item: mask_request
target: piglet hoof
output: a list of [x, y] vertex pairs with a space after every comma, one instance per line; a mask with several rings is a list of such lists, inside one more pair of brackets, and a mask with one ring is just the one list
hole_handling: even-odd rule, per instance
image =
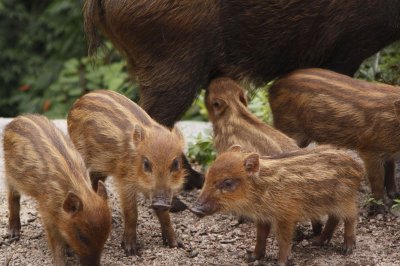
[[255, 252], [248, 250], [247, 251], [247, 262], [250, 263], [254, 262], [263, 258], [264, 256], [264, 254], [256, 254]]
[[276, 262], [276, 265], [279, 266], [293, 266], [294, 264], [293, 260], [292, 259], [288, 260], [287, 260], [286, 264], [285, 262]]
[[124, 250], [126, 255], [129, 256], [135, 256], [140, 255], [138, 249], [139, 251], [139, 249], [137, 244], [133, 242], [128, 243], [128, 241], [123, 241], [121, 244], [121, 245]]
[[185, 249], [185, 245], [183, 244], [182, 240], [178, 239], [177, 242], [177, 247], [183, 249]]
[[343, 245], [341, 250], [343, 255], [348, 255], [352, 253], [354, 248], [355, 248], [356, 244], [355, 246], [355, 241], [353, 240], [348, 240], [350, 241], [345, 241], [345, 243]]
[[16, 241], [20, 239], [20, 227], [18, 226], [14, 226], [16, 227], [10, 227], [8, 233], [8, 241], [11, 242]]
[[177, 197], [173, 197], [170, 210], [171, 213], [180, 212], [184, 211], [184, 210], [188, 209], [188, 206], [184, 203]]
[[285, 262], [276, 262], [276, 264], [274, 265], [281, 266], [293, 266], [294, 264], [292, 259], [288, 260], [285, 264]]

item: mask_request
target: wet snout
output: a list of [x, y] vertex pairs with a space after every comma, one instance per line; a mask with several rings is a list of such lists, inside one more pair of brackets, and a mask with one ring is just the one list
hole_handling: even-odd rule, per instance
[[200, 218], [202, 218], [207, 215], [211, 215], [218, 211], [218, 205], [214, 200], [206, 199], [198, 199], [189, 210], [193, 213]]
[[94, 255], [92, 256], [88, 256], [80, 257], [80, 264], [83, 266], [100, 266], [100, 255]]
[[197, 216], [197, 217], [202, 218], [207, 215], [206, 214], [204, 211], [203, 206], [196, 203], [190, 208], [188, 209]]
[[156, 193], [152, 198], [152, 202], [151, 204], [152, 208], [156, 211], [163, 211], [168, 210], [171, 208], [171, 204], [172, 198], [171, 193], [169, 193], [164, 191], [162, 192]]

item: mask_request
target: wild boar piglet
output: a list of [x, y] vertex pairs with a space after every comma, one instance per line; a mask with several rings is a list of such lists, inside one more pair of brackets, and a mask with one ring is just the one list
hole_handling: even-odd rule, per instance
[[183, 187], [185, 173], [182, 156], [184, 144], [183, 136], [176, 126], [171, 130], [155, 122], [137, 105], [123, 95], [110, 91], [99, 90], [87, 94], [76, 101], [68, 115], [68, 130], [73, 142], [83, 157], [89, 169], [94, 188], [99, 180], [104, 180], [108, 176], [113, 176], [120, 197], [124, 223], [124, 230], [122, 243], [127, 255], [136, 255], [138, 250], [136, 231], [138, 214], [137, 209], [137, 196], [140, 192], [150, 199], [152, 207], [156, 213], [161, 225], [163, 243], [175, 248], [178, 244], [170, 219], [169, 211], [173, 197]]
[[316, 242], [322, 245], [330, 240], [339, 221], [343, 219], [345, 228], [343, 249], [344, 253], [351, 253], [355, 244], [355, 231], [358, 210], [357, 203], [357, 190], [364, 173], [363, 167], [344, 151], [323, 147], [315, 149], [297, 151], [270, 157], [261, 157], [255, 153], [242, 153], [239, 146], [234, 146], [228, 151], [218, 156], [206, 175], [205, 185], [199, 197], [191, 209], [196, 214], [201, 217], [221, 211], [247, 217], [256, 222], [257, 230], [257, 240], [255, 250], [249, 257], [250, 261], [260, 259], [265, 255], [266, 239], [270, 231], [271, 227], [275, 228], [279, 247], [278, 261], [280, 265], [285, 265], [290, 254], [292, 237], [296, 223], [306, 219], [319, 220], [324, 216], [328, 214], [328, 219], [321, 235], [317, 238]]
[[107, 193], [103, 183], [99, 182], [96, 193], [92, 188], [89, 175], [82, 158], [69, 139], [46, 118], [38, 115], [25, 115], [16, 118], [6, 126], [4, 133], [4, 145], [5, 173], [8, 190], [9, 222], [9, 237], [19, 239], [21, 226], [20, 215], [20, 197], [21, 193], [31, 196], [37, 201], [40, 215], [46, 231], [48, 242], [53, 253], [54, 265], [64, 265], [65, 255], [65, 249], [70, 248], [78, 255], [81, 265], [100, 265], [101, 252], [111, 230], [111, 213], [107, 203]]
[[394, 160], [400, 152], [400, 87], [354, 79], [331, 71], [320, 69], [305, 69], [296, 71], [276, 81], [270, 89], [270, 95], [269, 99], [274, 118], [274, 126], [289, 136], [295, 139], [302, 148], [312, 141], [357, 150], [365, 165], [372, 194], [375, 199], [384, 199], [385, 189], [389, 198], [396, 198], [400, 196], [397, 189], [394, 176], [395, 170]]

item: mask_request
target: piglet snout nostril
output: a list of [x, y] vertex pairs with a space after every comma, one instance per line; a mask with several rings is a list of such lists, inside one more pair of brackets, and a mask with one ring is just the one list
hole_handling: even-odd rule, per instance
[[188, 209], [197, 216], [197, 217], [202, 218], [205, 216], [206, 216], [206, 215], [203, 210], [202, 210], [200, 206], [196, 206], [196, 205], [191, 208]]
[[169, 210], [171, 208], [171, 204], [167, 203], [165, 200], [159, 199], [157, 199], [152, 201], [152, 208], [156, 211], [162, 211]]

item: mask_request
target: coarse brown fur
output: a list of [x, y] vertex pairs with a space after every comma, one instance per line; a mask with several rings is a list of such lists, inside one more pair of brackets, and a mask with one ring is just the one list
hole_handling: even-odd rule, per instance
[[322, 67], [352, 76], [363, 60], [394, 41], [400, 39], [400, 0], [319, 0], [315, 1], [293, 0], [289, 1], [275, 0], [205, 0], [201, 1], [185, 0], [156, 1], [146, 0], [86, 0], [84, 8], [85, 26], [91, 52], [99, 45], [97, 28], [124, 54], [127, 59], [132, 77], [139, 83], [141, 92], [141, 104], [151, 117], [170, 128], [190, 106], [199, 90], [206, 87], [211, 79], [217, 76], [227, 76], [236, 80], [248, 79], [257, 84], [262, 84], [274, 78], [299, 68], [312, 67]]
[[359, 164], [345, 151], [326, 148], [308, 152], [304, 151], [299, 155], [289, 153], [281, 158], [267, 159], [260, 158], [256, 153], [242, 153], [237, 146], [222, 154], [217, 158], [208, 171], [203, 189], [192, 209], [193, 212], [200, 216], [209, 215], [219, 211], [223, 211], [246, 216], [255, 221], [257, 225], [257, 241], [255, 249], [249, 259], [252, 260], [259, 259], [265, 255], [266, 239], [271, 228], [275, 227], [279, 248], [278, 261], [280, 265], [285, 265], [290, 254], [290, 246], [294, 228], [297, 222], [307, 219], [318, 219], [328, 214], [328, 220], [321, 235], [317, 240], [318, 245], [329, 241], [339, 221], [343, 219], [345, 226], [345, 232], [343, 250], [347, 253], [351, 252], [355, 243], [355, 231], [358, 210], [357, 203], [357, 191], [364, 173], [363, 167]]
[[399, 196], [396, 188], [394, 176], [394, 159], [400, 151], [400, 124], [399, 120], [400, 108], [400, 88], [388, 85], [357, 80], [331, 71], [320, 69], [303, 69], [289, 74], [276, 82], [270, 89], [270, 103], [274, 118], [274, 126], [296, 140], [300, 146], [304, 146], [313, 141], [321, 143], [326, 143], [357, 150], [365, 163], [373, 196], [377, 199], [383, 199], [385, 185], [389, 197], [394, 198]]
[[[256, 152], [264, 156], [276, 156], [280, 154], [300, 150], [295, 141], [284, 134], [268, 125], [258, 118], [247, 109], [247, 101], [244, 90], [234, 81], [229, 78], [223, 77], [212, 80], [207, 90], [205, 99], [210, 121], [212, 121], [214, 137], [214, 146], [219, 154], [224, 152], [234, 145], [239, 145], [247, 152]], [[313, 231], [315, 235], [320, 235], [322, 228], [322, 223], [318, 221], [312, 221]]]
[[79, 257], [82, 265], [100, 265], [100, 258], [103, 247], [111, 229], [111, 213], [107, 203], [107, 193], [103, 183], [99, 184], [97, 193], [92, 190], [89, 175], [82, 158], [69, 139], [46, 118], [38, 115], [27, 115], [18, 117], [6, 126], [4, 133], [4, 151], [6, 180], [8, 187], [9, 221], [9, 237], [19, 237], [21, 225], [20, 220], [20, 193], [24, 193], [34, 198], [38, 203], [38, 209], [44, 225], [50, 247], [53, 253], [55, 265], [64, 265], [65, 253], [65, 248], [70, 247]]
[[277, 155], [283, 152], [293, 151], [299, 149], [294, 140], [288, 137], [279, 131], [266, 124], [258, 118], [247, 109], [247, 100], [244, 92], [236, 82], [229, 78], [218, 78], [212, 80], [207, 90], [205, 101], [209, 116], [210, 121], [212, 122], [214, 135], [214, 145], [218, 153], [226, 152], [232, 145], [239, 145], [248, 152], [257, 152], [262, 155], [268, 156], [273, 155]]
[[178, 243], [170, 220], [169, 213], [172, 197], [183, 187], [185, 171], [182, 166], [183, 138], [179, 130], [175, 127], [171, 130], [158, 124], [137, 105], [126, 97], [115, 92], [99, 90], [85, 95], [76, 101], [68, 115], [68, 131], [75, 145], [82, 155], [91, 173], [92, 180], [95, 187], [98, 179], [104, 179], [108, 176], [113, 176], [120, 196], [125, 226], [122, 243], [128, 255], [137, 254], [136, 232], [137, 222], [137, 194], [142, 193], [150, 198], [153, 207], [159, 219], [161, 225], [163, 241], [171, 247], [176, 247]]

